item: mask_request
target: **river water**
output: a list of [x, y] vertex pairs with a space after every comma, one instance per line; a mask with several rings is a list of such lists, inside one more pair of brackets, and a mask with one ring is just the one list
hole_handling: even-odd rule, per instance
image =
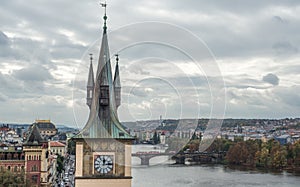
[[[300, 175], [296, 175], [285, 172], [276, 173], [268, 172], [268, 173], [260, 171], [244, 171], [235, 169], [231, 169], [222, 165], [195, 165], [191, 166], [179, 165], [173, 165], [169, 162], [166, 162], [167, 157], [158, 157], [150, 159], [150, 166], [141, 166], [139, 158], [133, 158], [132, 161], [133, 166], [132, 170], [133, 182], [132, 187], [204, 187], [219, 187], [223, 186], [236, 187], [255, 187], [259, 186], [263, 187], [267, 186], [274, 187], [300, 187]], [[140, 146], [133, 149], [133, 151], [149, 150], [149, 147], [143, 149]]]
[[157, 166], [141, 167], [134, 167], [132, 171], [133, 181], [132, 187], [201, 187], [219, 187], [223, 186], [230, 187], [255, 187], [259, 186], [264, 187], [268, 186], [273, 187], [300, 187], [300, 176], [293, 175], [285, 172], [274, 174], [276, 173], [265, 173], [257, 171], [247, 171], [233, 170], [225, 167], [221, 165], [215, 166], [183, 166], [161, 165], [155, 165]]

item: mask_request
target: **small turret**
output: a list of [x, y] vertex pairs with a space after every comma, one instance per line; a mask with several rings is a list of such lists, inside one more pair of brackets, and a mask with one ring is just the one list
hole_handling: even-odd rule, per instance
[[121, 86], [120, 82], [119, 69], [118, 60], [119, 62], [119, 56], [118, 54], [114, 55], [116, 56], [116, 66], [115, 70], [114, 79], [113, 83], [114, 87], [116, 107], [117, 109], [120, 106], [121, 102]]
[[92, 60], [93, 60], [92, 54], [90, 54], [90, 65], [88, 78], [87, 87], [87, 94], [86, 103], [91, 110], [92, 99], [94, 94], [94, 77]]

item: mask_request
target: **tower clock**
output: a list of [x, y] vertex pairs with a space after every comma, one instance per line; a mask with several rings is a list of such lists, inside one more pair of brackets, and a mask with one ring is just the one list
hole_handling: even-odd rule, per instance
[[95, 155], [94, 158], [94, 173], [97, 173], [105, 175], [113, 174], [114, 164], [114, 156], [112, 155]]

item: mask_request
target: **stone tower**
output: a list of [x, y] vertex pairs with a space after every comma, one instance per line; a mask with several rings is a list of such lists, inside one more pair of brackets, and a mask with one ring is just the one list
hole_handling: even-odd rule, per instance
[[[115, 95], [115, 87], [113, 82], [107, 34], [107, 28], [106, 24], [107, 18], [105, 10], [103, 32], [96, 76], [90, 108], [90, 114], [85, 126], [80, 133], [73, 138], [76, 143], [76, 160], [75, 183], [75, 187], [87, 186], [108, 187], [130, 187], [132, 178], [131, 173], [131, 145], [133, 138], [124, 128], [119, 121], [117, 113], [117, 107]], [[106, 7], [106, 3], [101, 5]]]

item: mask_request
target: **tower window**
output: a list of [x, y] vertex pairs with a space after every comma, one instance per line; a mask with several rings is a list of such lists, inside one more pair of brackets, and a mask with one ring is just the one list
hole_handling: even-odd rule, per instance
[[123, 137], [124, 135], [123, 131], [122, 133], [121, 131], [119, 134], [120, 137]]
[[37, 171], [38, 169], [36, 165], [35, 164], [32, 168], [32, 171]]

